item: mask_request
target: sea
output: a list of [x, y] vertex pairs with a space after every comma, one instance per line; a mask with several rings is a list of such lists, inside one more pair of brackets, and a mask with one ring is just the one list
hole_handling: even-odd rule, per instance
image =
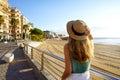
[[94, 43], [103, 44], [107, 44], [116, 45], [120, 45], [120, 38], [94, 38]]

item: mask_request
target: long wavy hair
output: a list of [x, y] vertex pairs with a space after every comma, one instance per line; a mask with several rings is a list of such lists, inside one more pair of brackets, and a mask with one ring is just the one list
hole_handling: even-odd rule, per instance
[[74, 59], [80, 61], [81, 62], [85, 62], [89, 60], [93, 57], [94, 57], [94, 53], [93, 55], [94, 51], [94, 47], [93, 44], [88, 38], [85, 40], [76, 40], [70, 37], [69, 36], [68, 46], [69, 50], [72, 54]]

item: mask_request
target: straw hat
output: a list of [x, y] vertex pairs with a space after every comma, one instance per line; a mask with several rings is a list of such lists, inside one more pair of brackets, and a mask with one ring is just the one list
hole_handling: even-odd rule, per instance
[[75, 21], [69, 21], [67, 24], [67, 31], [70, 37], [76, 40], [83, 40], [87, 39], [88, 35], [87, 33], [86, 35], [86, 32], [87, 26], [85, 22], [81, 20], [77, 20]]

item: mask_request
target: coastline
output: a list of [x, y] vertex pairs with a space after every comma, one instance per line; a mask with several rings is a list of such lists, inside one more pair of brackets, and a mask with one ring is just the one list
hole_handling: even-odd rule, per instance
[[[95, 46], [94, 51], [95, 56], [92, 60], [92, 64], [91, 67], [95, 69], [106, 73], [113, 76], [119, 77], [120, 75], [120, 60], [119, 62], [120, 58], [120, 45], [104, 44], [95, 43], [94, 46]], [[64, 58], [64, 54], [63, 49], [64, 45], [68, 42], [64, 40], [45, 40], [47, 41], [39, 42], [34, 42], [34, 41], [29, 43], [31, 46], [36, 47], [39, 49], [41, 49], [56, 55], [60, 57]], [[91, 74], [92, 79], [94, 80], [98, 79], [99, 80], [105, 80], [100, 78], [102, 77], [99, 77], [99, 76], [95, 74]], [[41, 56], [37, 54], [34, 54], [35, 59], [34, 57], [34, 59], [39, 62], [40, 60], [40, 58]], [[52, 60], [56, 62], [54, 59]], [[63, 64], [62, 64], [63, 66], [65, 65]]]
[[120, 45], [120, 38], [96, 38], [93, 40], [95, 42], [93, 43], [102, 44], [115, 45]]
[[[94, 54], [95, 56], [93, 60], [92, 61], [92, 67], [98, 70], [109, 74], [114, 76], [118, 76], [116, 77], [120, 76], [120, 60], [119, 62], [120, 58], [120, 45], [107, 44], [103, 44], [95, 43], [94, 46], [95, 46], [94, 50]], [[67, 41], [61, 41], [63, 40], [59, 41], [55, 40], [51, 41], [53, 40], [50, 40], [43, 42], [43, 44], [37, 47], [44, 50], [45, 50], [54, 54], [63, 58], [64, 58], [63, 48]]]

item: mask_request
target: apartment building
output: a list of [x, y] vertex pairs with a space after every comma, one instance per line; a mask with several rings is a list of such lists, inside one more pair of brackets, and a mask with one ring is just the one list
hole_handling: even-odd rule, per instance
[[45, 32], [44, 30], [45, 36], [45, 38], [48, 39], [52, 39], [58, 37], [58, 35], [54, 32], [46, 30]]
[[22, 26], [29, 23], [29, 20], [27, 18], [27, 16], [26, 18], [23, 14], [21, 17], [21, 20]]
[[[9, 17], [11, 22], [12, 17], [13, 18], [18, 20], [18, 24], [15, 26], [14, 27], [14, 28], [13, 27], [10, 23], [10, 27], [11, 26], [9, 30], [10, 36], [14, 36], [17, 38], [15, 39], [20, 39], [21, 37], [22, 29], [21, 25], [22, 27], [22, 19], [21, 21], [22, 18], [21, 17], [22, 15], [19, 9], [15, 8], [10, 8], [10, 16]], [[15, 29], [15, 33], [14, 30], [12, 30]], [[14, 34], [15, 34], [16, 35], [14, 35]]]
[[0, 0], [0, 15], [3, 16], [4, 20], [4, 21], [0, 26], [0, 38], [9, 38], [9, 14], [10, 16], [9, 9], [9, 3], [5, 0]]
[[[28, 19], [24, 16], [23, 16], [21, 12], [18, 8], [14, 7], [15, 8], [11, 7], [10, 8], [9, 2], [8, 4], [7, 0], [0, 0], [0, 16], [3, 16], [4, 17], [4, 21], [0, 26], [0, 39], [5, 39], [14, 38], [15, 37], [17, 39], [22, 39], [23, 37], [23, 31], [24, 33], [23, 25], [28, 24], [29, 26], [29, 30], [33, 28], [33, 23], [30, 23]], [[11, 24], [11, 20], [13, 19], [17, 19], [18, 20], [18, 24], [14, 26], [12, 25]]]
[[22, 22], [21, 28], [21, 32], [22, 30], [21, 35], [22, 33], [21, 37], [24, 38], [23, 36], [25, 35], [25, 29], [24, 31], [23, 26], [29, 23], [29, 21], [23, 14], [21, 17], [21, 24]]
[[34, 28], [34, 24], [30, 22], [28, 23], [29, 27], [29, 30]]
[[[16, 33], [15, 37], [16, 35], [16, 39], [23, 39], [24, 29], [23, 30], [23, 25], [24, 25], [28, 24], [29, 26], [29, 31], [31, 29], [33, 28], [33, 24], [29, 22], [29, 20], [23, 15], [22, 14], [19, 9], [15, 8], [10, 8], [10, 12], [11, 16], [10, 14], [10, 19], [15, 18], [16, 20], [17, 18], [19, 23], [17, 24], [15, 30], [16, 28], [15, 32], [16, 30], [15, 35]], [[11, 36], [13, 36], [14, 32], [13, 34], [12, 30], [13, 32], [12, 27], [9, 32], [10, 32]], [[28, 35], [29, 33], [29, 32], [28, 30]]]

